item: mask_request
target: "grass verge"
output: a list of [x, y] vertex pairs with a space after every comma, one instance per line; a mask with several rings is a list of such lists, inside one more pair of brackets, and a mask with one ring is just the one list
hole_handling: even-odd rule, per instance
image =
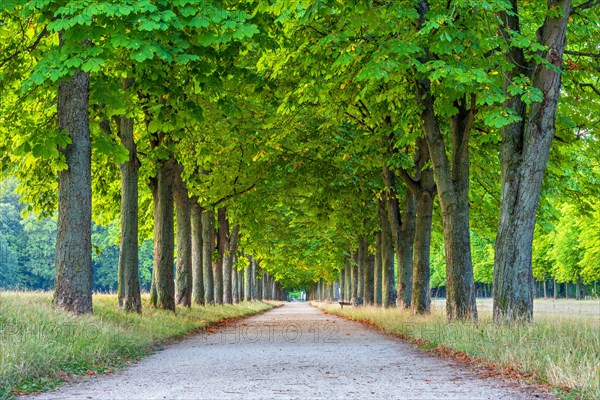
[[447, 322], [442, 310], [434, 309], [430, 315], [424, 316], [413, 315], [410, 311], [372, 307], [344, 307], [343, 311], [338, 304], [314, 303], [319, 307], [329, 313], [368, 324], [382, 331], [407, 339], [426, 351], [476, 364], [495, 374], [526, 381], [546, 384], [552, 387], [557, 395], [562, 398], [600, 399], [600, 323], [597, 319], [579, 316], [555, 315], [538, 315], [535, 322], [530, 324], [493, 324], [490, 313], [482, 312], [478, 323], [466, 322]]
[[143, 316], [118, 310], [116, 295], [94, 295], [94, 316], [77, 316], [52, 308], [50, 293], [30, 292], [0, 292], [0, 398], [10, 398], [16, 395], [52, 389], [69, 377], [111, 372], [153, 351], [154, 346], [168, 342], [206, 328], [223, 320], [248, 316], [271, 308], [275, 305], [258, 302], [246, 302], [235, 305], [183, 308], [178, 308], [176, 313], [150, 308], [148, 296], [143, 297]]

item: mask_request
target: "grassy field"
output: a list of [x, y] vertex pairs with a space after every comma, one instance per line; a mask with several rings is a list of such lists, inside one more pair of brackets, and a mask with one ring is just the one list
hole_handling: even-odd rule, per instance
[[463, 353], [478, 363], [489, 366], [497, 372], [550, 384], [562, 398], [600, 399], [600, 303], [596, 301], [584, 301], [580, 302], [555, 300], [536, 301], [535, 322], [531, 324], [499, 325], [492, 323], [489, 300], [478, 301], [480, 318], [478, 323], [458, 322], [446, 322], [441, 301], [435, 302], [431, 316], [416, 316], [407, 311], [369, 307], [344, 307], [343, 311], [338, 304], [316, 303], [324, 310], [344, 317], [369, 323], [388, 333], [402, 336], [413, 340], [419, 347], [443, 354], [450, 354], [454, 351]]
[[94, 295], [94, 315], [79, 317], [52, 309], [50, 293], [0, 292], [0, 398], [10, 397], [17, 393], [33, 392], [53, 388], [69, 375], [87, 375], [109, 372], [151, 352], [154, 345], [167, 342], [204, 328], [223, 319], [245, 316], [269, 309], [271, 305], [259, 302], [220, 306], [178, 308], [177, 314], [150, 308], [147, 297], [143, 298], [143, 315], [124, 313], [117, 308], [116, 295]]

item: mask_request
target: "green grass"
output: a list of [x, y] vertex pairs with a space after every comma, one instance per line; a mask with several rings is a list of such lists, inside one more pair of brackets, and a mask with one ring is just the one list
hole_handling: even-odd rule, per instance
[[183, 308], [178, 308], [176, 314], [150, 308], [147, 296], [143, 298], [143, 316], [118, 310], [116, 295], [94, 295], [94, 316], [77, 316], [52, 308], [50, 293], [0, 292], [0, 398], [6, 398], [21, 392], [33, 392], [53, 388], [69, 375], [86, 375], [108, 372], [153, 351], [153, 346], [179, 338], [226, 318], [246, 316], [271, 308], [269, 304], [258, 302], [248, 302], [235, 305]]
[[534, 323], [513, 325], [492, 323], [490, 312], [482, 311], [478, 324], [465, 322], [447, 322], [441, 309], [434, 309], [430, 316], [417, 316], [408, 311], [370, 307], [344, 307], [343, 311], [338, 304], [317, 303], [318, 306], [330, 312], [347, 318], [371, 323], [385, 332], [414, 339], [419, 346], [425, 349], [448, 348], [478, 359], [487, 364], [491, 364], [500, 371], [517, 371], [532, 375], [536, 380], [550, 384], [562, 397], [600, 399], [600, 320], [591, 316], [548, 315], [538, 314]]

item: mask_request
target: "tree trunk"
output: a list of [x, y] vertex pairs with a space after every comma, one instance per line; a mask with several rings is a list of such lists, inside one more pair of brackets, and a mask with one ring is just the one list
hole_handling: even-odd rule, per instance
[[61, 82], [58, 89], [58, 129], [68, 131], [72, 142], [61, 152], [65, 155], [68, 168], [58, 173], [58, 220], [55, 263], [56, 271], [54, 303], [57, 307], [79, 314], [92, 312], [92, 255], [91, 232], [91, 144], [89, 126], [89, 74], [77, 70], [68, 81]]
[[193, 280], [192, 293], [192, 300], [199, 305], [204, 305], [205, 303], [203, 261], [203, 250], [202, 227], [202, 209], [196, 199], [192, 200], [191, 213], [191, 224], [192, 246], [192, 276]]
[[579, 275], [577, 276], [576, 287], [576, 298], [577, 300], [581, 300], [581, 284], [582, 282], [581, 275]]
[[394, 281], [394, 249], [389, 221], [385, 208], [385, 204], [380, 201], [379, 208], [380, 222], [382, 234], [381, 258], [382, 268], [382, 303], [384, 307], [391, 307], [396, 305], [396, 295]]
[[244, 290], [244, 301], [251, 301], [252, 297], [251, 290], [251, 284], [252, 262], [252, 256], [250, 256], [248, 261], [248, 265], [244, 268], [245, 275]]
[[[416, 142], [417, 150], [413, 158], [415, 167], [415, 174], [413, 179], [402, 167], [400, 173], [409, 191], [415, 196], [416, 206], [416, 228], [414, 238], [413, 282], [411, 303], [413, 312], [421, 314], [430, 312], [431, 292], [429, 284], [430, 274], [430, 250], [433, 201], [436, 191], [433, 169], [426, 166], [430, 159], [428, 146], [425, 138], [418, 138]], [[405, 224], [408, 225], [408, 217], [405, 217]]]
[[[395, 251], [396, 262], [399, 271], [398, 275], [400, 280], [407, 275], [402, 270], [403, 262], [402, 252], [403, 244], [401, 239], [402, 231], [402, 224], [395, 176], [388, 166], [384, 164], [383, 171], [383, 176], [387, 191], [386, 200], [387, 207], [385, 207], [388, 218], [386, 225], [392, 242], [392, 251]], [[391, 155], [392, 140], [389, 137], [386, 142], [388, 155]], [[388, 293], [393, 294], [393, 304], [385, 306], [395, 305], [397, 297], [395, 286], [393, 290]], [[392, 272], [391, 276], [392, 280], [391, 284], [394, 285], [394, 275]], [[403, 286], [399, 283], [398, 287]]]
[[257, 263], [256, 261], [253, 257], [251, 260], [251, 278], [250, 282], [251, 288], [251, 300], [253, 301], [257, 300]]
[[366, 261], [365, 265], [364, 280], [364, 303], [370, 305], [374, 304], [374, 275], [375, 259], [375, 255], [369, 254]]
[[201, 216], [202, 234], [202, 264], [204, 288], [204, 292], [205, 304], [214, 304], [215, 300], [214, 293], [214, 283], [212, 265], [212, 256], [214, 249], [213, 241], [214, 231], [212, 224], [212, 213], [208, 211], [203, 211]]
[[546, 300], [548, 297], [547, 283], [547, 279], [544, 278], [543, 283], [543, 295]]
[[416, 203], [415, 195], [409, 190], [406, 198], [401, 228], [400, 243], [401, 248], [400, 253], [400, 262], [398, 265], [398, 306], [401, 308], [410, 308], [411, 304], [413, 273], [413, 250], [415, 234], [416, 216]]
[[244, 298], [245, 289], [244, 280], [244, 269], [240, 268], [239, 265], [239, 259], [237, 255], [235, 260], [238, 270], [237, 268], [238, 282], [238, 302], [241, 302]]
[[553, 298], [556, 300], [558, 296], [558, 288], [557, 284], [556, 279], [553, 279]]
[[356, 251], [351, 254], [351, 283], [352, 297], [351, 301], [355, 304], [359, 304], [358, 295], [358, 255]]
[[231, 258], [232, 256], [232, 302], [235, 304], [239, 303], [239, 285], [238, 280], [237, 261], [237, 257], [235, 253], [233, 252]]
[[192, 277], [192, 252], [191, 217], [191, 205], [186, 185], [182, 178], [183, 167], [179, 163], [176, 167], [174, 184], [175, 204], [177, 215], [176, 239], [177, 245], [176, 280], [176, 303], [187, 307], [191, 307], [193, 282]]
[[151, 184], [152, 188], [154, 207], [154, 244], [153, 275], [150, 300], [154, 307], [175, 311], [174, 262], [174, 212], [173, 183], [175, 179], [175, 167], [173, 158], [165, 161], [159, 168], [156, 176]]
[[225, 207], [221, 207], [218, 211], [219, 228], [218, 233], [218, 244], [221, 266], [222, 264], [223, 288], [223, 302], [227, 304], [232, 304], [232, 283], [231, 256], [229, 242], [229, 223], [227, 217], [227, 211]]
[[345, 265], [340, 271], [340, 301], [345, 301], [344, 286], [345, 288]]
[[448, 158], [444, 141], [434, 110], [434, 100], [431, 94], [429, 81], [423, 80], [417, 84], [417, 97], [423, 107], [421, 117], [435, 176], [442, 216], [446, 257], [446, 310], [448, 319], [477, 319], [470, 239], [469, 214], [469, 166], [468, 143], [475, 112], [475, 99], [473, 94], [468, 109], [467, 98], [454, 102], [458, 112], [452, 119], [452, 163]]
[[221, 214], [219, 209], [218, 214], [218, 227], [211, 229], [212, 236], [212, 240], [211, 240], [213, 252], [212, 263], [214, 286], [214, 298], [215, 304], [223, 304], [223, 258], [225, 241], [224, 236], [226, 237], [226, 231], [221, 225]]
[[119, 307], [126, 311], [134, 311], [141, 314], [141, 302], [138, 269], [138, 173], [140, 164], [137, 155], [137, 150], [133, 134], [134, 120], [121, 115], [119, 119], [119, 135], [122, 145], [128, 150], [129, 156], [128, 160], [119, 166], [121, 178], [120, 243], [118, 271], [118, 297]]
[[382, 305], [382, 260], [382, 239], [381, 232], [376, 232], [376, 247], [374, 263], [374, 305]]
[[[502, 189], [499, 224], [496, 238], [493, 299], [493, 316], [495, 321], [533, 320], [533, 308], [532, 242], [541, 188], [554, 132], [557, 105], [560, 94], [562, 59], [566, 43], [566, 30], [571, 9], [571, 0], [549, 1], [547, 5], [558, 12], [548, 12], [545, 22], [538, 30], [538, 41], [549, 50], [540, 55], [556, 68], [550, 68], [542, 65], [532, 66], [527, 62], [522, 48], [514, 46], [506, 54], [506, 61], [514, 66], [506, 75], [506, 87], [512, 84], [514, 78], [522, 75], [530, 78], [533, 84], [544, 96], [543, 100], [527, 106], [523, 101], [520, 94], [509, 98], [505, 103], [505, 107], [516, 112], [522, 119], [503, 128], [500, 155], [502, 178]], [[506, 37], [521, 33], [517, 0], [511, 0], [514, 13], [501, 13], [500, 17], [506, 27], [501, 31]]]
[[357, 260], [358, 264], [357, 268], [358, 274], [358, 282], [357, 297], [360, 301], [362, 303], [364, 299], [365, 281], [365, 273], [366, 261], [368, 254], [368, 244], [365, 238], [360, 238], [357, 256]]
[[[430, 306], [431, 302], [430, 293], [430, 252], [432, 221], [433, 199], [431, 192], [427, 191], [423, 191], [417, 199], [417, 217], [414, 248], [414, 264], [412, 298], [412, 308], [415, 313], [421, 314], [430, 312]], [[433, 177], [431, 174], [431, 186], [433, 186]], [[425, 173], [421, 179], [423, 180]]]
[[351, 289], [351, 280], [352, 282], [351, 273], [351, 259], [348, 257], [346, 257], [345, 268], [345, 298], [347, 302], [351, 301], [352, 294]]

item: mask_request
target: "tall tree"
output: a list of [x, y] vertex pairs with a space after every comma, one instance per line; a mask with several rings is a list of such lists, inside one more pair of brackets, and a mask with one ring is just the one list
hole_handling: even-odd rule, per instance
[[532, 247], [536, 216], [542, 183], [554, 134], [557, 105], [560, 96], [563, 56], [566, 44], [567, 25], [572, 11], [571, 0], [549, 1], [544, 22], [537, 32], [537, 37], [540, 47], [538, 61], [529, 61], [523, 48], [514, 42], [523, 35], [521, 11], [516, 0], [511, 0], [509, 9], [498, 13], [501, 23], [500, 32], [509, 45], [505, 50], [506, 63], [510, 66], [506, 74], [505, 87], [508, 91], [517, 80], [528, 79], [539, 97], [536, 101], [532, 101], [522, 94], [514, 94], [505, 101], [505, 107], [517, 116], [519, 120], [503, 127], [500, 154], [502, 177], [502, 190], [500, 216], [496, 241], [493, 295], [493, 316], [496, 321], [531, 320], [533, 316], [533, 302]]
[[[68, 131], [71, 142], [63, 151], [66, 159], [67, 169], [59, 172], [58, 183], [59, 196], [58, 209], [58, 224], [56, 248], [56, 270], [54, 302], [57, 306], [76, 313], [92, 313], [92, 256], [91, 233], [91, 205], [92, 201], [91, 184], [91, 146], [88, 105], [89, 99], [89, 74], [78, 70], [68, 80], [60, 83], [58, 89], [58, 129]], [[61, 45], [65, 43], [61, 34]]]

